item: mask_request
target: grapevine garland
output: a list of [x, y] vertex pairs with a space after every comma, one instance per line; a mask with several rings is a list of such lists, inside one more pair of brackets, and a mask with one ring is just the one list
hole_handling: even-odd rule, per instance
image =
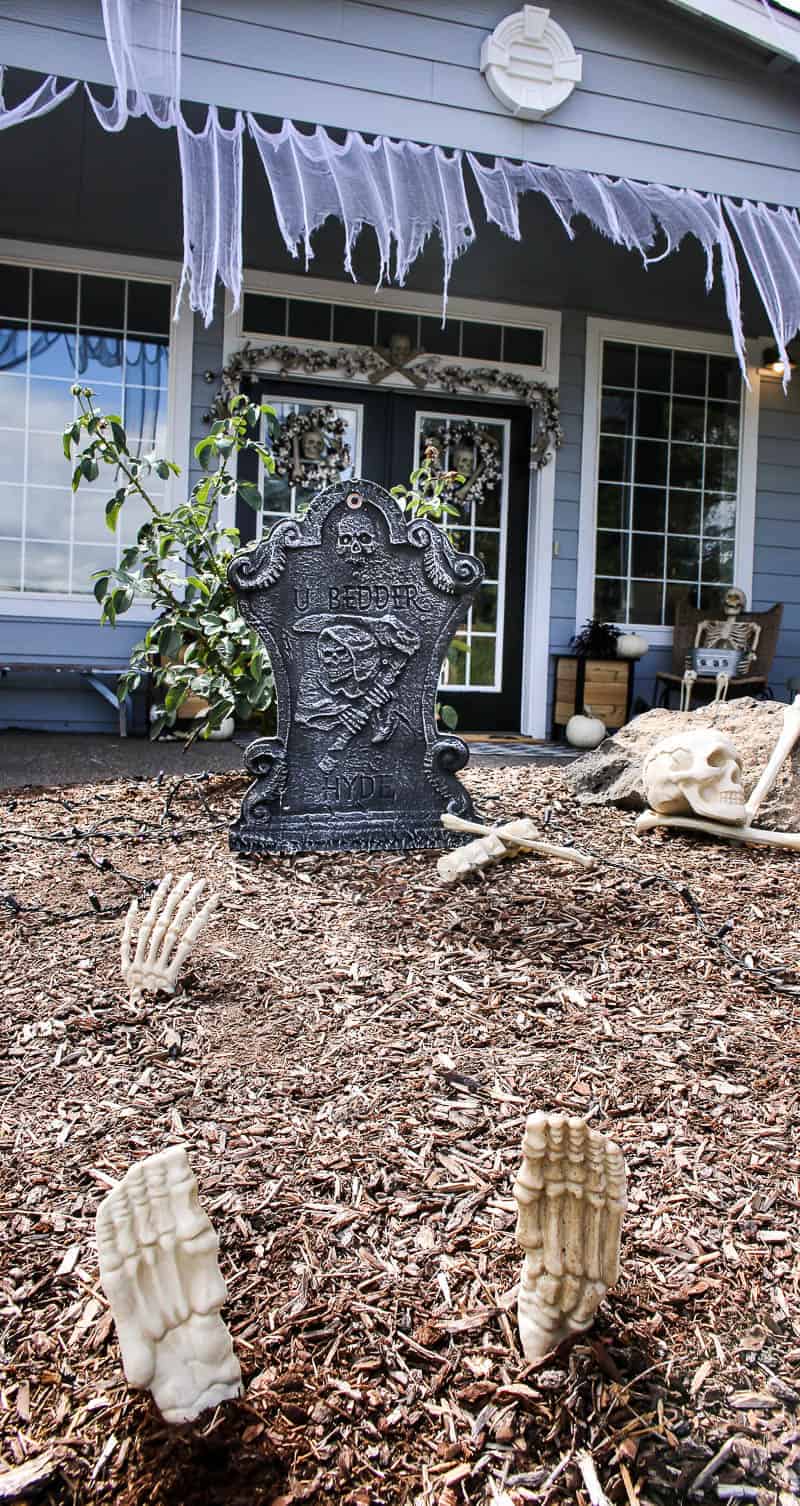
[[[551, 462], [563, 442], [557, 390], [541, 380], [530, 380], [519, 372], [499, 367], [468, 367], [445, 362], [441, 356], [421, 354], [408, 365], [418, 380], [415, 385], [436, 388], [454, 395], [468, 393], [498, 397], [506, 396], [529, 407], [534, 418], [530, 465], [532, 469], [541, 469]], [[253, 380], [264, 366], [270, 363], [277, 365], [279, 375], [286, 377], [299, 373], [305, 376], [341, 375], [346, 379], [379, 378], [386, 373], [387, 363], [380, 350], [369, 347], [331, 345], [327, 347], [295, 346], [289, 343], [257, 345], [247, 342], [233, 354], [221, 373], [221, 386], [211, 406], [208, 418], [226, 416], [228, 402]]]

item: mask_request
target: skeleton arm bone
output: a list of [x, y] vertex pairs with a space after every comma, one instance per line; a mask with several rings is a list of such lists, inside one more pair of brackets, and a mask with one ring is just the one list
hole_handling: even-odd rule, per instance
[[720, 822], [680, 816], [668, 816], [646, 811], [636, 819], [636, 832], [644, 832], [657, 828], [674, 828], [745, 843], [776, 846], [800, 851], [800, 833], [785, 833], [739, 825], [726, 825]]
[[797, 695], [792, 703], [784, 709], [782, 730], [770, 758], [746, 803], [747, 821], [752, 822], [766, 797], [774, 785], [783, 764], [800, 738], [800, 695]]

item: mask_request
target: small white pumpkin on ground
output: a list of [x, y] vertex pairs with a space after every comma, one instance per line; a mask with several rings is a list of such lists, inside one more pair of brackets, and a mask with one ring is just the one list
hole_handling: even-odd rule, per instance
[[587, 706], [583, 714], [576, 714], [571, 717], [566, 725], [565, 733], [567, 741], [571, 746], [583, 750], [591, 750], [599, 746], [607, 735], [607, 728], [601, 719], [591, 714], [591, 708]]

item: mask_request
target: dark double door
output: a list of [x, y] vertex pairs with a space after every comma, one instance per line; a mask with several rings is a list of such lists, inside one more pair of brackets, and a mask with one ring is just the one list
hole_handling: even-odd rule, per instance
[[[460, 500], [461, 513], [448, 530], [459, 548], [482, 558], [487, 578], [451, 648], [443, 672], [440, 700], [456, 707], [459, 731], [519, 731], [520, 723], [526, 550], [530, 477], [530, 413], [526, 407], [475, 400], [444, 399], [437, 395], [261, 377], [257, 399], [272, 405], [281, 421], [290, 411], [332, 405], [347, 424], [346, 437], [353, 459], [353, 473], [387, 487], [407, 482], [429, 438], [438, 444], [447, 466], [474, 477]], [[241, 503], [237, 522], [244, 542], [269, 528], [277, 519], [303, 510], [311, 494], [282, 480], [264, 477], [265, 510], [262, 521]]]

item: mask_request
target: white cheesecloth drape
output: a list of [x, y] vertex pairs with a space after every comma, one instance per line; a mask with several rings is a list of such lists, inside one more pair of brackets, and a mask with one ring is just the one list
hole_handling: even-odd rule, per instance
[[165, 128], [175, 124], [181, 96], [181, 0], [102, 0], [102, 12], [107, 46], [116, 88], [113, 103], [104, 107], [86, 87], [95, 113], [104, 129], [114, 132], [123, 129], [129, 116], [147, 116], [155, 125]]
[[4, 101], [3, 90], [4, 68], [0, 65], [0, 130], [2, 130], [48, 113], [61, 104], [73, 94], [78, 85], [78, 81], [70, 81], [59, 91], [56, 75], [47, 77], [35, 91], [19, 104], [8, 109]]
[[[379, 137], [371, 142], [352, 130], [340, 144], [322, 127], [302, 132], [289, 120], [270, 133], [249, 113], [246, 118], [268, 182], [281, 235], [293, 257], [302, 251], [307, 267], [313, 257], [312, 235], [332, 216], [344, 226], [344, 267], [353, 277], [353, 249], [363, 229], [370, 228], [377, 239], [380, 283], [393, 278], [400, 286], [433, 235], [441, 246], [444, 310], [453, 265], [476, 238], [466, 190], [464, 162], [469, 164], [488, 220], [519, 241], [519, 197], [528, 192], [543, 194], [571, 238], [575, 218], [583, 216], [610, 241], [638, 251], [647, 267], [677, 249], [688, 234], [704, 248], [708, 291], [719, 267], [734, 344], [742, 367], [746, 371], [739, 265], [733, 235], [753, 277], [789, 378], [786, 347], [800, 329], [800, 221], [795, 210], [733, 200], [712, 194], [586, 172], [497, 159], [487, 166], [470, 153]], [[242, 281], [243, 115], [235, 111], [231, 127], [221, 125], [216, 107], [209, 107], [204, 128], [194, 132], [181, 113], [181, 0], [100, 0], [115, 87], [112, 104], [102, 105], [86, 85], [96, 118], [106, 131], [121, 131], [130, 117], [145, 116], [159, 127], [176, 129], [182, 180], [184, 254], [179, 299], [185, 290], [191, 307], [211, 323], [217, 281], [224, 283], [238, 306]], [[0, 131], [53, 110], [74, 92], [76, 81], [61, 87], [52, 75], [17, 107], [5, 109], [0, 68]]]
[[394, 249], [394, 279], [401, 284], [432, 233], [437, 232], [441, 241], [444, 266], [443, 281], [445, 302], [453, 262], [474, 239], [475, 231], [467, 201], [460, 152], [449, 155], [438, 146], [422, 146], [409, 142], [394, 142], [380, 136], [369, 145], [360, 134], [349, 132], [343, 144], [336, 143], [321, 126], [311, 134], [302, 133], [288, 120], [277, 134], [264, 131], [251, 114], [247, 124], [255, 141], [272, 192], [278, 224], [289, 252], [295, 257], [302, 245], [307, 267], [314, 254], [310, 237], [330, 215], [342, 220], [345, 232], [345, 269], [353, 276], [352, 249], [363, 227], [369, 225], [376, 235], [380, 260], [379, 283], [389, 279]]

